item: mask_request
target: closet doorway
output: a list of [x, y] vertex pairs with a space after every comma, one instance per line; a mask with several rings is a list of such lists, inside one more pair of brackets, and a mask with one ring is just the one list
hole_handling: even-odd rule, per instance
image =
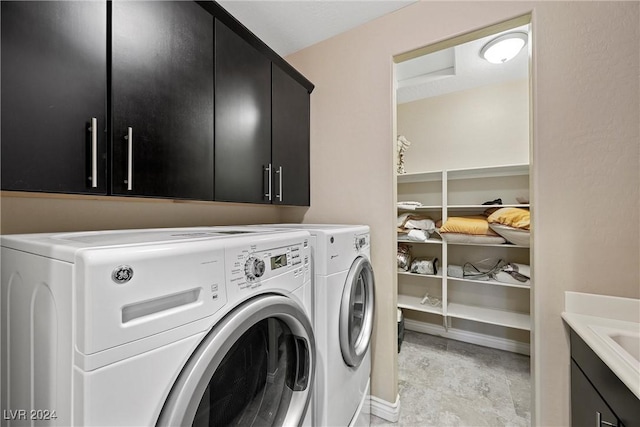
[[[531, 331], [533, 307], [531, 255], [530, 213], [532, 209], [530, 177], [531, 129], [531, 17], [527, 15], [396, 56], [394, 76], [396, 88], [395, 125], [397, 138], [396, 142], [394, 187], [398, 218], [398, 257], [397, 290], [399, 317], [407, 330], [527, 356], [531, 355]], [[504, 40], [522, 48], [511, 58], [500, 52], [496, 58], [491, 57], [493, 46]], [[530, 422], [531, 402], [516, 415]]]

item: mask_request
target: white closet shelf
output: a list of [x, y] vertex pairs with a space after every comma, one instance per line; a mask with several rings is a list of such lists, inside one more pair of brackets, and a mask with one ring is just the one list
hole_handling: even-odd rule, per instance
[[447, 208], [449, 210], [462, 210], [477, 209], [481, 209], [485, 210], [491, 208], [505, 208], [509, 207], [529, 209], [530, 205], [528, 204], [513, 204], [489, 205], [485, 205], [479, 204], [481, 205], [448, 205]]
[[491, 247], [512, 248], [517, 248], [530, 249], [530, 246], [518, 245], [507, 243], [496, 244], [474, 243], [461, 243], [447, 242], [448, 245], [453, 246], [472, 246]]
[[405, 276], [416, 277], [433, 279], [434, 278], [438, 279], [442, 279], [442, 275], [437, 275], [439, 274], [434, 275], [424, 274], [420, 274], [408, 272], [406, 271], [399, 270], [396, 272], [400, 275]]
[[426, 304], [421, 304], [421, 298], [400, 294], [398, 294], [398, 299], [397, 304], [398, 308], [401, 308], [428, 313], [442, 315], [443, 313], [442, 307], [437, 307]]
[[417, 207], [414, 209], [410, 209], [399, 207], [398, 208], [399, 211], [408, 212], [420, 212], [429, 211], [440, 210], [442, 209], [442, 205], [430, 205], [426, 206], [423, 206]]
[[402, 239], [398, 238], [397, 241], [398, 243], [417, 244], [442, 244], [442, 240], [436, 239], [431, 239], [431, 238], [424, 241], [418, 241], [406, 239]]
[[530, 331], [530, 314], [488, 308], [461, 304], [457, 303], [449, 303], [447, 307], [447, 316], [452, 317], [512, 328]]
[[397, 175], [397, 183], [401, 184], [406, 183], [431, 182], [442, 181], [442, 171], [432, 171], [428, 172], [420, 172], [401, 174]]
[[429, 182], [443, 181], [443, 172], [447, 172], [447, 180], [465, 179], [503, 177], [514, 176], [523, 176], [529, 174], [529, 164], [514, 164], [508, 165], [485, 167], [476, 168], [456, 169], [434, 171], [416, 172], [396, 175], [398, 184], [408, 183]]
[[452, 281], [468, 283], [475, 283], [483, 285], [487, 285], [500, 286], [518, 288], [526, 289], [530, 290], [531, 287], [530, 284], [525, 285], [515, 284], [500, 282], [493, 280], [477, 280], [461, 278], [451, 277], [447, 276], [447, 280]]
[[447, 170], [447, 179], [450, 180], [462, 179], [485, 178], [517, 176], [529, 175], [529, 164], [515, 164], [513, 165], [496, 166], [477, 168], [465, 169]]

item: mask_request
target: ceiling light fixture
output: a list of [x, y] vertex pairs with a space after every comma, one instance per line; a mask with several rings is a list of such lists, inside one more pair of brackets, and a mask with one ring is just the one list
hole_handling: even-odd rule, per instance
[[480, 51], [480, 56], [489, 62], [495, 64], [500, 64], [508, 61], [514, 58], [522, 49], [527, 44], [528, 34], [521, 32], [512, 32], [497, 37], [486, 44]]

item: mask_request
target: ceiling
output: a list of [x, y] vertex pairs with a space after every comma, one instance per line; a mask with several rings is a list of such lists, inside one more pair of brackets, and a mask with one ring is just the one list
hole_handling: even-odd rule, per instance
[[480, 51], [484, 45], [501, 34], [512, 32], [529, 32], [529, 26], [525, 25], [479, 39], [397, 64], [396, 68], [397, 90], [397, 103], [404, 103], [477, 87], [498, 84], [527, 78], [529, 70], [527, 48], [523, 49], [514, 59], [502, 64], [492, 64], [480, 57]]
[[[280, 55], [285, 56], [327, 39], [409, 5], [416, 0], [218, 0], [218, 3]], [[514, 59], [504, 64], [490, 64], [479, 56], [480, 49], [498, 34], [398, 64], [396, 68], [396, 75], [398, 80], [397, 103], [403, 103], [485, 85], [497, 84], [508, 81], [526, 78], [528, 73], [528, 56], [523, 51]], [[528, 25], [508, 31], [528, 31]]]
[[312, 45], [399, 9], [415, 2], [400, 0], [376, 0], [372, 1], [348, 0], [335, 1], [329, 0], [287, 0], [283, 1], [263, 0], [218, 0], [218, 3], [281, 56], [285, 56]]

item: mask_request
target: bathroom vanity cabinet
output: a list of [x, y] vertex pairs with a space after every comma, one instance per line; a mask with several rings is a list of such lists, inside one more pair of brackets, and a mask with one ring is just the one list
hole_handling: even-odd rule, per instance
[[591, 426], [602, 427], [612, 426], [640, 427], [640, 401], [629, 389], [595, 353], [576, 332], [570, 329], [571, 355], [571, 425], [575, 427]]

